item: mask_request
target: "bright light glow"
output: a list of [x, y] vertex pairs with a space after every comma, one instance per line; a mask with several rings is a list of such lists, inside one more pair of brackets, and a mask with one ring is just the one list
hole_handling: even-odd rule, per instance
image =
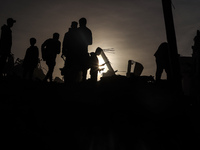
[[[102, 74], [108, 71], [108, 69], [106, 65], [106, 64], [102, 66], [99, 66], [100, 69], [104, 69], [103, 68], [105, 69], [100, 72], [98, 72], [98, 79], [99, 81], [102, 76]], [[104, 64], [105, 63], [102, 57], [100, 56], [98, 56], [99, 64], [100, 65]]]

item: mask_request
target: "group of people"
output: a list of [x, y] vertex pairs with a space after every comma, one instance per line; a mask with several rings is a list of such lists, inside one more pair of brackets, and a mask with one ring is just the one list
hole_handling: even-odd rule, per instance
[[[73, 21], [69, 30], [65, 33], [64, 38], [62, 44], [62, 53], [61, 57], [65, 59], [65, 64], [64, 68], [62, 68], [61, 72], [64, 76], [65, 83], [73, 84], [73, 83], [81, 81], [86, 81], [87, 71], [90, 67], [90, 73], [92, 81], [96, 82], [99, 69], [99, 62], [97, 56], [101, 54], [102, 49], [98, 47], [95, 52], [88, 54], [88, 46], [92, 44], [92, 33], [90, 29], [86, 26], [87, 22], [86, 18], [80, 18], [79, 22]], [[57, 54], [60, 54], [61, 50], [61, 43], [59, 40], [59, 33], [54, 33], [52, 38], [50, 38], [43, 42], [41, 49], [42, 58], [46, 63], [48, 67], [48, 71], [43, 81], [48, 81], [52, 82], [54, 68], [56, 64], [56, 60]], [[12, 40], [12, 31], [11, 29], [16, 21], [12, 18], [7, 18], [7, 25], [3, 25], [1, 29], [0, 50], [0, 76], [2, 76], [6, 63], [11, 54]], [[39, 50], [37, 46], [35, 46], [36, 42], [36, 38], [30, 38], [30, 46], [27, 50], [23, 62], [23, 76], [25, 79], [28, 75], [28, 79], [32, 79], [34, 70], [37, 67], [39, 58]], [[158, 49], [154, 55], [156, 58], [156, 63], [157, 67], [156, 72], [156, 79], [158, 82], [161, 78], [162, 71], [165, 70], [168, 78], [170, 73], [169, 51], [169, 47], [167, 42], [162, 42]]]
[[65, 66], [63, 69], [64, 79], [66, 83], [72, 84], [76, 82], [82, 81], [86, 81], [87, 73], [87, 71], [90, 67], [90, 71], [91, 79], [92, 81], [96, 82], [97, 80], [98, 71], [100, 71], [99, 66], [99, 62], [97, 56], [101, 54], [102, 49], [98, 47], [95, 52], [93, 52], [89, 54], [88, 51], [88, 45], [92, 45], [92, 33], [90, 29], [86, 27], [87, 21], [84, 17], [79, 20], [79, 28], [78, 26], [78, 22], [74, 21], [71, 23], [71, 27], [69, 28], [68, 32], [65, 33], [63, 41], [62, 50], [62, 56], [60, 57], [65, 57]]
[[[97, 47], [96, 51], [90, 54], [88, 52], [88, 46], [92, 44], [92, 33], [90, 29], [86, 26], [87, 22], [86, 18], [81, 18], [78, 22], [74, 21], [72, 22], [68, 32], [65, 33], [62, 45], [62, 53], [61, 57], [65, 59], [65, 65], [62, 70], [64, 77], [65, 83], [73, 83], [78, 81], [85, 81], [87, 76], [87, 71], [90, 67], [90, 73], [92, 81], [97, 81], [97, 76], [99, 69], [99, 67], [97, 55], [100, 55], [102, 49]], [[41, 46], [41, 52], [43, 61], [45, 61], [48, 67], [48, 71], [43, 81], [48, 81], [52, 82], [52, 77], [55, 65], [56, 65], [56, 60], [57, 54], [60, 54], [61, 50], [61, 43], [59, 40], [59, 33], [54, 33], [52, 38], [47, 39]], [[7, 25], [3, 25], [1, 29], [0, 50], [0, 74], [2, 77], [3, 70], [6, 64], [7, 60], [11, 54], [12, 40], [12, 33], [11, 28], [17, 21], [11, 18], [7, 18]], [[37, 67], [39, 58], [39, 50], [37, 46], [35, 46], [36, 42], [36, 38], [30, 38], [30, 46], [27, 50], [23, 62], [23, 77], [26, 78], [32, 79], [34, 70]], [[79, 27], [78, 26], [79, 23]]]

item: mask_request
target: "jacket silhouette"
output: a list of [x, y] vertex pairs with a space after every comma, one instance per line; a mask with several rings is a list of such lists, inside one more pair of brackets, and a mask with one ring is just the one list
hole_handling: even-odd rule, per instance
[[35, 46], [36, 42], [36, 39], [35, 38], [31, 38], [30, 41], [31, 46], [27, 49], [24, 59], [23, 64], [24, 71], [23, 76], [25, 78], [27, 73], [29, 73], [29, 79], [32, 79], [33, 73], [35, 68], [37, 67], [38, 63], [39, 51], [37, 46]]
[[169, 77], [170, 68], [169, 57], [169, 47], [167, 42], [162, 42], [164, 43], [161, 43], [154, 55], [156, 59], [156, 67], [157, 65], [156, 72], [156, 81], [159, 81], [161, 78], [161, 76], [164, 69], [167, 75], [167, 80]]
[[78, 23], [74, 21], [73, 21], [71, 25], [71, 28], [69, 28], [69, 31], [65, 33], [63, 41], [62, 51], [62, 55], [64, 55], [65, 56], [67, 60], [72, 59], [74, 58], [78, 50], [78, 29], [77, 27]]
[[44, 79], [44, 81], [50, 80], [51, 83], [52, 81], [52, 77], [55, 65], [56, 65], [56, 58], [57, 54], [61, 53], [60, 52], [61, 42], [57, 39], [59, 39], [59, 35], [58, 33], [54, 33], [53, 36], [53, 38], [48, 39], [43, 43], [41, 47], [42, 53], [42, 57], [45, 62], [46, 60], [46, 63], [48, 67], [48, 71]]

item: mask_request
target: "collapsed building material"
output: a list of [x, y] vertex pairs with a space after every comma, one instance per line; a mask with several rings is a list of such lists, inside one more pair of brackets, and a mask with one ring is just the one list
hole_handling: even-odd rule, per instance
[[109, 70], [105, 73], [103, 73], [103, 77], [111, 76], [115, 75], [116, 70], [115, 72], [110, 63], [110, 62], [104, 52], [102, 48], [101, 50], [101, 54], [100, 54], [104, 61], [108, 69]]
[[[127, 74], [126, 75], [128, 78], [132, 76], [140, 76], [141, 75], [144, 68], [142, 64], [138, 62], [131, 60], [129, 60], [128, 63]], [[133, 67], [134, 65], [134, 69], [132, 73], [131, 72], [131, 71]]]

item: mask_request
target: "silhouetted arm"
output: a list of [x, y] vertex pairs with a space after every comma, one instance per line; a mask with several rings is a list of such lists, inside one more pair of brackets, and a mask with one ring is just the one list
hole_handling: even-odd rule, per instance
[[38, 47], [36, 47], [37, 51], [36, 55], [37, 57], [38, 59], [39, 57], [39, 51]]
[[41, 46], [41, 47], [42, 52], [45, 48], [47, 43], [47, 39]]
[[66, 33], [63, 39], [62, 48], [62, 55], [66, 56], [64, 55], [66, 55], [67, 45], [67, 33]]
[[89, 30], [89, 39], [88, 43], [89, 41], [88, 45], [92, 45], [93, 41], [92, 34], [91, 30]]
[[45, 50], [48, 40], [46, 40], [41, 46], [42, 59], [45, 60], [46, 60], [45, 55]]

